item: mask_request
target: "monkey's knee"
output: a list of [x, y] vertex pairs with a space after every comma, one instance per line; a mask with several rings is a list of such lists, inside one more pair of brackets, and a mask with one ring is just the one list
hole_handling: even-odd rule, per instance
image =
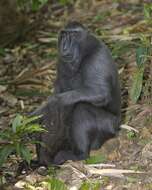
[[66, 161], [69, 160], [73, 160], [74, 161], [79, 159], [75, 156], [77, 155], [73, 155], [75, 154], [71, 151], [59, 151], [54, 158], [54, 159], [53, 163], [58, 165], [62, 164]]

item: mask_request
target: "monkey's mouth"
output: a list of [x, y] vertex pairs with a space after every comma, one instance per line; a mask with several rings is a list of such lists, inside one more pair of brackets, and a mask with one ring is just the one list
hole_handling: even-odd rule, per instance
[[68, 63], [77, 61], [79, 53], [77, 48], [70, 48], [72, 49], [66, 52], [62, 53], [61, 52], [61, 57], [64, 61]]
[[64, 55], [61, 55], [62, 59], [66, 62], [71, 62], [75, 59], [74, 58], [72, 54], [68, 54]]
[[78, 61], [76, 60], [78, 59], [80, 54], [79, 49], [79, 47], [77, 43], [70, 38], [70, 36], [67, 37], [69, 38], [63, 38], [61, 39], [61, 43], [59, 45], [59, 50], [61, 59], [67, 63]]

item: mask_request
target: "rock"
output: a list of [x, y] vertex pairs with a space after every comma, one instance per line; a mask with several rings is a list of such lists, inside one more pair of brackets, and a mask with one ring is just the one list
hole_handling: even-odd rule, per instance
[[75, 186], [74, 186], [69, 189], [71, 190], [77, 190], [79, 189]]
[[35, 172], [31, 173], [30, 175], [26, 176], [25, 181], [31, 184], [39, 183], [40, 182], [44, 180], [46, 178], [42, 176]]
[[[0, 106], [0, 114], [2, 114], [8, 111], [8, 109]], [[1, 120], [0, 123], [1, 125]]]
[[9, 64], [13, 62], [14, 60], [15, 62], [15, 58], [10, 54], [6, 54], [4, 58], [3, 59], [4, 63]]
[[25, 189], [24, 188], [24, 187], [26, 183], [26, 182], [21, 180], [19, 181], [15, 184], [16, 189], [17, 188]]
[[1, 93], [7, 90], [7, 86], [1, 85], [0, 86], [0, 93]]
[[9, 105], [7, 106], [13, 107], [17, 104], [17, 100], [18, 101], [16, 97], [11, 94], [7, 93], [4, 94], [0, 96], [3, 100], [5, 102]]
[[111, 185], [109, 185], [104, 189], [108, 190], [112, 190], [113, 189], [113, 185], [109, 184]]
[[37, 171], [38, 173], [39, 174], [43, 176], [46, 176], [48, 172], [47, 173], [47, 168], [43, 166], [42, 166], [40, 167], [39, 167]]

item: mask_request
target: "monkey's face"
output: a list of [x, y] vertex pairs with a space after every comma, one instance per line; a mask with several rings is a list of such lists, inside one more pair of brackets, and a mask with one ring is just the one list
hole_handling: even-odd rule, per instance
[[83, 28], [79, 27], [67, 28], [69, 27], [66, 28], [60, 32], [59, 37], [58, 45], [59, 49], [59, 54], [62, 60], [67, 63], [76, 63], [80, 62], [83, 56], [83, 45], [86, 40], [87, 34], [86, 36], [86, 32]]

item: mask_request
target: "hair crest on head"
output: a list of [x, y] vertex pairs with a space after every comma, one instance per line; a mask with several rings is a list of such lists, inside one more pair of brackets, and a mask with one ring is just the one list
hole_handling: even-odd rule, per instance
[[68, 21], [65, 26], [65, 29], [69, 29], [80, 28], [85, 29], [85, 27], [79, 22], [75, 20], [70, 20], [72, 21]]

